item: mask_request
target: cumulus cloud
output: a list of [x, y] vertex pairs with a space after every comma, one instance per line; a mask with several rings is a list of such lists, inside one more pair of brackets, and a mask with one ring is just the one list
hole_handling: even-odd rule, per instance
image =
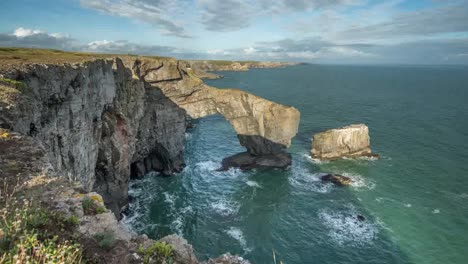
[[69, 50], [72, 49], [77, 48], [77, 41], [73, 39], [66, 35], [58, 33], [50, 33], [44, 32], [40, 30], [34, 29], [28, 29], [20, 27], [16, 29], [13, 33], [9, 34], [5, 33], [0, 33], [0, 46], [32, 47], [37, 48], [49, 48]]
[[12, 46], [46, 48], [116, 54], [126, 54], [155, 55], [175, 57], [183, 59], [218, 59], [241, 60], [290, 61], [324, 63], [387, 63], [410, 64], [468, 64], [468, 37], [437, 39], [430, 39], [392, 44], [377, 44], [361, 43], [341, 44], [316, 37], [310, 37], [299, 39], [284, 39], [276, 41], [260, 42], [244, 47], [232, 49], [212, 49], [204, 51], [199, 51], [168, 46], [139, 44], [124, 40], [113, 41], [109, 40], [98, 40], [87, 43], [81, 43], [65, 34], [55, 33], [49, 33], [45, 31], [36, 29], [18, 28], [12, 32], [5, 34], [0, 34], [0, 46]]
[[149, 24], [160, 30], [163, 34], [183, 38], [190, 38], [183, 26], [175, 21], [174, 15], [180, 10], [186, 10], [188, 9], [183, 7], [190, 1], [186, 0], [170, 0], [166, 1], [160, 0], [80, 0], [82, 6], [100, 11], [107, 14], [134, 19], [135, 20]]
[[134, 43], [124, 40], [116, 41], [100, 40], [98, 41], [94, 41], [87, 44], [82, 47], [82, 50], [93, 52], [105, 53], [118, 54], [127, 54], [150, 55], [156, 55], [173, 56], [180, 53], [184, 52], [176, 48], [167, 46], [149, 45], [143, 45]]

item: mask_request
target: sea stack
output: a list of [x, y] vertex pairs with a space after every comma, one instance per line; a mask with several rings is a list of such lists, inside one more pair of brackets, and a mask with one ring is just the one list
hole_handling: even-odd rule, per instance
[[378, 157], [378, 155], [372, 153], [370, 146], [369, 128], [363, 124], [353, 124], [340, 128], [327, 130], [314, 135], [312, 141], [312, 158], [323, 160], [334, 160], [342, 158], [373, 157]]

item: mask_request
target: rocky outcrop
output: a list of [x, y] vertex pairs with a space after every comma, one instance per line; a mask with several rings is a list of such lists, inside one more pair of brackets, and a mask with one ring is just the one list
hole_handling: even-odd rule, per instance
[[[59, 174], [81, 182], [85, 190], [95, 190], [104, 196], [107, 205], [118, 215], [122, 207], [127, 204], [128, 183], [132, 171], [138, 176], [154, 169], [167, 174], [179, 171], [183, 168], [183, 149], [185, 129], [185, 111], [176, 105], [161, 92], [150, 84], [135, 77], [132, 69], [135, 60], [124, 61], [117, 59], [100, 59], [78, 64], [50, 65], [34, 64], [15, 67], [1, 72], [2, 78], [22, 82], [24, 86], [14, 100], [3, 100], [5, 105], [0, 112], [0, 118], [2, 125], [20, 133], [32, 136], [44, 145], [52, 165]], [[161, 81], [172, 80], [171, 72], [159, 77]], [[11, 90], [4, 93], [11, 94]]]
[[327, 175], [323, 175], [319, 178], [323, 181], [327, 182], [331, 182], [338, 186], [344, 186], [351, 185], [353, 181], [352, 182], [351, 178], [342, 175], [334, 174], [325, 174]]
[[370, 147], [369, 131], [367, 126], [363, 124], [356, 124], [336, 129], [327, 130], [327, 131], [315, 134], [312, 140], [312, 158], [323, 160], [333, 160], [343, 158], [370, 157], [376, 157], [377, 155], [372, 153]]
[[[154, 245], [156, 241], [144, 235], [138, 235], [128, 229], [104, 206], [102, 197], [94, 192], [88, 193], [82, 188], [80, 183], [71, 181], [61, 176], [50, 163], [46, 150], [39, 141], [30, 136], [25, 135], [0, 127], [0, 181], [2, 188], [0, 195], [1, 201], [11, 200], [12, 195], [16, 192], [21, 196], [21, 201], [32, 202], [43, 209], [54, 213], [46, 216], [60, 219], [73, 220], [74, 225], [69, 222], [58, 230], [56, 226], [42, 227], [39, 232], [45, 232], [42, 228], [50, 228], [66, 235], [58, 239], [72, 239], [73, 243], [79, 242], [82, 247], [85, 260], [91, 263], [116, 263], [121, 264], [136, 263], [148, 263], [144, 261], [146, 254], [139, 249], [146, 249]], [[191, 245], [184, 239], [176, 235], [169, 235], [158, 240], [171, 246], [172, 250], [171, 256], [174, 263], [186, 264], [211, 263], [238, 264], [248, 264], [249, 262], [240, 257], [227, 254], [222, 255], [215, 259], [211, 259], [206, 262], [199, 262]], [[85, 210], [85, 199], [90, 200], [97, 206], [101, 208], [100, 212]], [[152, 249], [149, 263], [159, 263], [157, 259], [158, 252]], [[100, 237], [105, 237], [106, 241], [105, 245], [101, 243]]]
[[290, 157], [284, 153], [298, 129], [299, 113], [295, 108], [281, 105], [242, 91], [233, 89], [218, 89], [205, 85], [184, 62], [168, 58], [141, 58], [125, 57], [110, 59], [98, 59], [76, 64], [27, 64], [1, 69], [0, 78], [21, 83], [21, 87], [5, 93], [12, 95], [1, 99], [4, 106], [0, 112], [0, 125], [23, 134], [32, 136], [43, 144], [51, 163], [59, 174], [81, 182], [86, 191], [94, 190], [103, 196], [107, 206], [117, 215], [127, 203], [128, 182], [131, 176], [139, 177], [153, 170], [168, 175], [181, 171], [184, 167], [183, 150], [187, 117], [198, 118], [219, 113], [231, 123], [239, 137], [240, 144], [245, 146], [254, 163], [265, 167], [274, 163], [268, 158], [278, 154], [286, 167], [290, 162]]
[[[300, 116], [299, 111], [293, 107], [281, 105], [242, 91], [234, 89], [220, 89], [208, 86], [195, 76], [192, 70], [187, 68], [181, 68], [179, 74], [180, 81], [176, 83], [160, 83], [154, 78], [157, 74], [151, 72], [160, 70], [152, 60], [142, 60], [140, 72], [145, 73], [139, 77], [149, 83], [153, 83], [171, 100], [180, 107], [184, 109], [189, 116], [194, 119], [216, 114], [221, 114], [230, 122], [237, 134], [241, 145], [245, 147], [250, 155], [250, 164], [244, 167], [266, 167], [272, 162], [262, 162], [262, 166], [255, 166], [259, 163], [258, 157], [269, 158], [278, 154], [282, 162], [273, 167], [287, 167], [290, 163], [290, 157], [284, 153], [284, 149], [290, 146], [292, 137], [297, 133]], [[227, 161], [234, 161], [234, 157], [223, 162], [224, 168], [230, 167]], [[247, 159], [247, 155], [242, 155], [243, 165]], [[237, 166], [238, 162], [231, 162], [231, 166]]]

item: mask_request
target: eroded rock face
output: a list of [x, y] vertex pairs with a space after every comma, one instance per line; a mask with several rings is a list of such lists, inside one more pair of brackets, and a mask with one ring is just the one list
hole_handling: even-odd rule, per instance
[[173, 59], [123, 57], [112, 59], [98, 59], [78, 64], [47, 65], [41, 64], [19, 65], [0, 72], [2, 77], [24, 82], [26, 88], [20, 93], [9, 93], [9, 97], [1, 98], [0, 125], [23, 134], [32, 136], [44, 145], [47, 155], [58, 174], [81, 182], [86, 191], [94, 190], [103, 196], [107, 206], [117, 215], [128, 200], [128, 183], [131, 176], [139, 177], [151, 171], [158, 171], [167, 175], [181, 171], [184, 167], [183, 151], [187, 117], [198, 118], [219, 113], [231, 123], [239, 137], [240, 144], [246, 147], [250, 155], [255, 156], [255, 164], [269, 164], [268, 159], [258, 159], [259, 156], [275, 155], [287, 148], [298, 129], [299, 113], [295, 108], [278, 104], [239, 90], [214, 88], [206, 85], [196, 76], [186, 63]]
[[312, 158], [324, 160], [333, 160], [343, 158], [349, 158], [364, 157], [377, 156], [371, 152], [370, 145], [369, 131], [367, 126], [363, 124], [354, 124], [341, 128], [328, 130], [314, 135], [312, 141]]
[[[186, 112], [168, 99], [161, 91], [142, 80], [135, 77], [132, 68], [135, 62], [125, 62], [127, 66], [119, 59], [99, 60], [73, 65], [47, 65], [35, 64], [18, 67], [2, 73], [3, 77], [23, 81], [27, 88], [19, 94], [14, 94], [15, 100], [5, 101], [0, 114], [1, 123], [15, 131], [32, 136], [43, 144], [50, 161], [59, 175], [80, 181], [86, 191], [96, 190], [103, 196], [107, 206], [117, 215], [127, 202], [127, 194], [132, 165], [144, 164], [138, 172], [142, 174], [155, 170], [168, 174], [179, 171], [184, 167], [183, 150]], [[172, 67], [170, 72], [158, 77], [158, 81], [172, 81]]]
[[179, 78], [179, 82], [170, 82], [160, 83], [157, 72], [163, 69], [157, 67], [158, 63], [151, 60], [142, 60], [137, 71], [146, 82], [151, 83], [160, 88], [163, 93], [176, 104], [185, 110], [190, 117], [195, 119], [214, 114], [221, 114], [231, 123], [239, 138], [240, 144], [247, 148], [249, 153], [256, 156], [279, 153], [291, 145], [291, 140], [297, 132], [299, 123], [300, 115], [299, 111], [293, 107], [282, 105], [236, 89], [220, 89], [208, 86], [193, 74], [193, 70], [186, 68], [180, 68], [179, 75], [175, 74], [172, 78]]

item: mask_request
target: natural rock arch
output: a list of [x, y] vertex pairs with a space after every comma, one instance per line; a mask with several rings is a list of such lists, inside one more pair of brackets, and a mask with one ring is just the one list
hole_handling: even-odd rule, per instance
[[[290, 146], [291, 140], [297, 133], [300, 119], [300, 112], [293, 107], [278, 104], [249, 93], [236, 89], [220, 89], [208, 86], [194, 74], [193, 70], [187, 65], [181, 65], [180, 61], [168, 61], [160, 62], [156, 60], [143, 59], [136, 62], [132, 67], [135, 77], [142, 79], [153, 86], [158, 88], [171, 100], [177, 105], [185, 110], [190, 117], [195, 119], [215, 114], [221, 114], [232, 125], [238, 136], [241, 145], [246, 147], [249, 155], [257, 157], [284, 155], [284, 150]], [[278, 167], [284, 167], [290, 163], [290, 158], [286, 156], [286, 160]], [[277, 158], [269, 163], [278, 163]], [[245, 162], [250, 163], [255, 161], [250, 160]]]

